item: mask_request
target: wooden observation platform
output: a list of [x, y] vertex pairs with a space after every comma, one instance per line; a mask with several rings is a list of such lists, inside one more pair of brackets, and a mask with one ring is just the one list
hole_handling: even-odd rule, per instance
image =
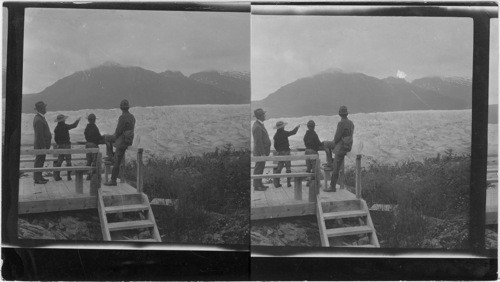
[[[379, 247], [378, 238], [366, 203], [361, 197], [361, 155], [356, 156], [356, 187], [346, 188], [344, 184], [344, 170], [342, 166], [337, 187], [337, 192], [324, 192], [323, 188], [327, 185], [330, 177], [329, 171], [321, 167], [318, 155], [300, 155], [300, 149], [293, 151], [291, 156], [252, 157], [252, 163], [260, 161], [267, 161], [263, 175], [252, 175], [252, 179], [261, 178], [268, 187], [266, 191], [255, 191], [252, 187], [251, 198], [251, 220], [255, 220], [312, 215], [316, 215], [318, 219], [318, 226], [320, 231], [322, 246], [330, 246], [329, 238], [362, 234], [369, 234], [370, 243], [359, 247]], [[488, 160], [486, 211], [486, 224], [498, 224], [498, 155], [489, 155]], [[336, 219], [357, 218], [362, 222], [361, 226], [338, 228], [325, 228], [332, 225], [327, 223], [328, 220]], [[291, 161], [292, 173], [275, 174], [273, 170], [278, 161]], [[291, 176], [294, 180], [290, 188], [282, 181], [282, 187], [275, 188], [271, 180], [278, 177], [284, 179]], [[306, 173], [305, 164], [306, 159], [315, 160], [316, 164], [313, 173]], [[310, 186], [304, 185], [309, 178]]]
[[[278, 189], [271, 183], [265, 191], [256, 191], [252, 188], [251, 199], [251, 220], [292, 217], [310, 215], [316, 215], [318, 222], [321, 243], [323, 247], [338, 246], [334, 241], [358, 235], [367, 239], [363, 245], [340, 245], [344, 247], [359, 247], [376, 248], [380, 247], [374, 226], [366, 203], [361, 197], [361, 155], [356, 155], [356, 181], [355, 194], [347, 190], [344, 184], [344, 166], [341, 170], [336, 192], [326, 192], [322, 190], [328, 183], [330, 176], [331, 170], [320, 166], [319, 155], [294, 154], [289, 156], [278, 156], [252, 157], [252, 163], [266, 161], [266, 166], [263, 175], [252, 174], [251, 179], [262, 179], [265, 184], [275, 178], [293, 178], [293, 183], [289, 188], [285, 182]], [[290, 161], [294, 172], [279, 174], [274, 172], [272, 168], [276, 167], [276, 163], [281, 161]], [[312, 162], [313, 166], [312, 172], [306, 172], [306, 161]], [[341, 222], [354, 220], [354, 225], [345, 225]], [[322, 178], [324, 183], [321, 188]]]
[[[116, 186], [101, 186], [103, 180], [107, 180], [113, 164], [102, 162], [102, 155], [98, 148], [84, 148], [86, 149], [21, 150], [19, 192], [18, 215], [34, 213], [59, 212], [90, 209], [98, 209], [103, 239], [107, 241], [115, 240], [161, 242], [161, 240], [148, 197], [142, 192], [144, 166], [142, 160], [143, 149], [128, 148], [137, 151], [137, 175], [136, 188], [126, 183], [123, 173], [125, 160], [121, 163], [120, 178]], [[61, 154], [71, 154], [73, 166], [33, 168], [34, 155], [46, 154], [45, 164], [49, 165]], [[55, 171], [66, 172], [74, 172], [74, 179], [55, 181], [52, 176], [46, 177], [49, 181], [44, 184], [35, 184], [32, 173], [39, 172], [50, 174]], [[94, 160], [90, 166], [86, 166], [86, 154], [92, 154]], [[142, 233], [141, 237], [132, 235], [135, 232]], [[92, 174], [91, 179], [87, 180], [85, 176]], [[85, 165], [80, 164], [83, 160]]]

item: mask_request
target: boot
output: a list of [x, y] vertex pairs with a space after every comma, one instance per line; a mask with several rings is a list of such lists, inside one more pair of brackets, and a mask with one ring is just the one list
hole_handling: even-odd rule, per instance
[[67, 176], [67, 180], [70, 181], [72, 180], [71, 173], [71, 171], [68, 171]]
[[[287, 177], [287, 187], [291, 187], [292, 186], [291, 183], [291, 177]], [[291, 173], [291, 171], [287, 171], [287, 173]]]
[[283, 186], [280, 184], [280, 178], [274, 178], [273, 180], [274, 186], [275, 188], [279, 188]]
[[60, 177], [60, 172], [58, 171], [54, 171], [53, 176], [55, 181], [59, 181], [63, 179]]

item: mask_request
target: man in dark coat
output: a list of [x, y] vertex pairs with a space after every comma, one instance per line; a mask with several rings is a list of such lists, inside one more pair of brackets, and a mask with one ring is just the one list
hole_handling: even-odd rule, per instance
[[[119, 118], [117, 126], [114, 134], [105, 136], [105, 138], [107, 149], [107, 161], [113, 162], [113, 167], [110, 180], [103, 185], [110, 186], [116, 186], [118, 182], [116, 182], [119, 172], [121, 164], [125, 155], [126, 150], [129, 146], [133, 144], [135, 123], [136, 122], [135, 118], [129, 111], [129, 100], [122, 100], [120, 104], [120, 109], [122, 110], [122, 114]], [[115, 153], [113, 154], [112, 146], [116, 147]]]
[[[301, 125], [297, 125], [292, 131], [286, 131], [284, 128], [287, 123], [282, 121], [278, 121], [273, 129], [277, 130], [273, 138], [274, 140], [274, 147], [276, 151], [278, 156], [290, 155], [291, 152], [288, 137], [296, 134], [300, 126]], [[277, 166], [274, 170], [274, 174], [280, 174], [284, 165], [286, 168], [286, 172], [291, 174], [291, 161], [279, 161]], [[273, 182], [276, 189], [283, 186], [280, 183], [280, 178], [274, 178]], [[291, 188], [291, 178], [287, 177], [287, 186]]]
[[[256, 156], [269, 156], [270, 152], [271, 142], [267, 131], [263, 123], [266, 118], [266, 112], [259, 108], [254, 111], [256, 119], [252, 127], [252, 135], [254, 140], [253, 155]], [[265, 191], [268, 187], [262, 184], [262, 179], [254, 179], [253, 184], [255, 191]], [[265, 166], [265, 161], [263, 162], [256, 162], [254, 170], [254, 175], [258, 175], [263, 173]]]
[[[315, 131], [315, 123], [313, 120], [309, 120], [307, 124], [308, 129], [303, 139], [305, 147], [305, 154], [308, 155], [314, 154], [318, 155], [318, 150], [323, 149], [323, 145]], [[315, 160], [306, 160], [306, 172], [310, 172], [308, 173], [314, 172], [315, 162]], [[310, 184], [310, 180], [308, 180], [306, 185], [309, 186]]]
[[[333, 141], [326, 141], [323, 143], [324, 145], [327, 158], [327, 166], [333, 166], [330, 187], [323, 190], [326, 192], [336, 192], [336, 185], [339, 175], [340, 169], [344, 161], [345, 155], [351, 150], [352, 142], [353, 142], [354, 126], [353, 122], [347, 118], [348, 114], [347, 107], [342, 105], [339, 110], [339, 115], [341, 119], [338, 123], [334, 139]], [[332, 149], [335, 156], [335, 161], [332, 160]], [[351, 144], [346, 144], [348, 142]]]
[[[71, 149], [71, 143], [70, 139], [69, 130], [76, 128], [81, 118], [78, 118], [74, 123], [70, 124], [66, 124], [65, 122], [68, 116], [61, 114], [56, 117], [58, 118], [54, 121], [58, 123], [54, 131], [54, 137], [56, 144], [55, 149]], [[71, 159], [71, 154], [60, 154], [57, 159], [54, 163], [54, 167], [60, 167], [65, 159], [66, 161], [66, 166], [72, 166]], [[61, 179], [60, 175], [60, 171], [54, 171], [54, 181], [60, 181]], [[67, 171], [67, 178], [69, 181], [72, 180], [71, 175], [71, 171]]]
[[[35, 132], [34, 141], [34, 149], [50, 149], [52, 136], [46, 120], [44, 116], [46, 112], [46, 108], [47, 104], [42, 101], [40, 101], [35, 104], [35, 109], [37, 113], [34, 118], [33, 122], [34, 134]], [[41, 172], [35, 172], [33, 175], [34, 182], [37, 184], [44, 184], [49, 181], [43, 177]], [[43, 167], [45, 161], [46, 155], [45, 154], [41, 155], [36, 155], [35, 160], [34, 167], [39, 168]]]
[[[95, 114], [92, 113], [87, 116], [88, 123], [84, 131], [84, 135], [86, 140], [86, 144], [85, 148], [99, 148], [99, 144], [105, 144], [104, 138], [101, 134], [96, 124], [95, 125], [96, 118]], [[95, 165], [97, 154], [93, 153], [87, 153], [86, 156], [87, 161], [86, 165], [88, 166]], [[91, 179], [91, 173], [90, 171], [87, 177], [87, 181]]]

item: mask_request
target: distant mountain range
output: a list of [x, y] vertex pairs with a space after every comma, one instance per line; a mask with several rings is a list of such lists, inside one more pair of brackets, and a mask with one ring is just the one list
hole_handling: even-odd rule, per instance
[[138, 67], [120, 65], [112, 63], [107, 63], [85, 71], [80, 71], [59, 80], [39, 93], [27, 95], [23, 95], [23, 112], [33, 112], [34, 105], [39, 99], [47, 103], [49, 111], [63, 110], [96, 109], [118, 108], [121, 100], [127, 98], [132, 106], [151, 106], [201, 104], [250, 104], [250, 73], [207, 71], [199, 72], [187, 77], [180, 72], [168, 70], [162, 73], [158, 73]]
[[268, 118], [285, 117], [298, 117], [312, 115], [337, 115], [340, 105], [346, 105], [351, 113], [364, 113], [417, 110], [442, 110], [465, 109], [471, 108], [472, 84], [470, 79], [460, 78], [454, 78], [426, 77], [409, 82], [404, 79], [393, 77], [380, 79], [360, 73], [349, 73], [336, 69], [332, 69], [312, 76], [299, 79], [282, 87], [261, 101], [252, 101], [252, 109], [265, 108]]

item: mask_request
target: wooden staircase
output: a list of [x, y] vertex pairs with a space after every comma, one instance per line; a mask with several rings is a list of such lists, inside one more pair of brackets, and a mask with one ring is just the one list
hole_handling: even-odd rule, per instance
[[105, 241], [119, 241], [142, 242], [161, 242], [161, 238], [157, 226], [147, 195], [143, 193], [139, 193], [123, 195], [115, 195], [111, 196], [103, 195], [102, 189], [98, 189], [98, 211], [100, 218], [102, 234]]
[[[335, 202], [322, 203], [319, 195], [317, 195], [317, 217], [320, 234], [321, 244], [325, 247], [330, 247], [330, 242], [329, 238], [342, 238], [347, 239], [347, 236], [360, 235], [368, 236], [369, 243], [360, 245], [356, 244], [344, 244], [339, 247], [355, 247], [376, 248], [380, 247], [376, 233], [366, 202], [361, 199], [357, 199]], [[357, 222], [352, 226], [332, 227], [328, 228], [326, 227], [334, 225], [335, 221], [340, 221], [350, 219], [351, 222]], [[356, 242], [357, 242], [356, 237], [354, 237]]]

